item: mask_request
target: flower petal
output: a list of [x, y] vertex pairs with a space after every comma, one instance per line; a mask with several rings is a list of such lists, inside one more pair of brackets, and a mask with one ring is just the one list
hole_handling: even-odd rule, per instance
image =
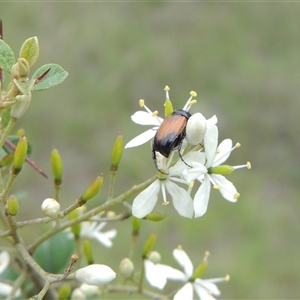
[[144, 217], [152, 211], [157, 201], [158, 193], [160, 189], [160, 184], [159, 180], [155, 180], [153, 183], [138, 195], [136, 197], [133, 202], [132, 207], [132, 213], [135, 217], [139, 218], [143, 218]]
[[151, 261], [147, 259], [144, 260], [145, 270], [145, 275], [149, 283], [153, 286], [160, 289], [163, 289], [167, 281], [166, 277], [164, 273], [165, 272], [160, 272], [160, 267], [159, 267]]
[[223, 176], [219, 174], [212, 174], [210, 175], [215, 183], [216, 184], [220, 186], [220, 187], [219, 191], [225, 199], [231, 202], [236, 202], [237, 200], [236, 196], [237, 192], [237, 191], [233, 183], [228, 180]]
[[204, 179], [200, 187], [196, 193], [194, 199], [194, 207], [195, 217], [199, 217], [203, 216], [206, 212], [207, 210], [210, 193], [211, 186], [210, 182], [209, 177], [206, 173], [204, 176]]
[[188, 218], [192, 218], [193, 216], [193, 201], [191, 197], [187, 191], [169, 180], [165, 180], [165, 185], [172, 198], [172, 201], [175, 208], [180, 215]]
[[6, 251], [1, 251], [0, 256], [0, 274], [6, 269], [9, 264], [10, 260], [10, 257], [8, 252]]
[[200, 286], [205, 289], [206, 289], [209, 294], [212, 294], [216, 296], [220, 296], [221, 294], [221, 293], [218, 288], [217, 285], [212, 282], [210, 281], [212, 280], [203, 280], [199, 278], [195, 280], [195, 287], [199, 285]]
[[154, 129], [148, 129], [148, 130], [137, 136], [128, 142], [125, 146], [125, 148], [129, 148], [139, 146], [147, 142], [153, 138], [156, 132]]
[[193, 287], [191, 283], [186, 283], [175, 295], [173, 299], [176, 300], [193, 300]]
[[186, 280], [188, 280], [192, 277], [193, 271], [193, 267], [192, 263], [190, 259], [186, 253], [183, 249], [174, 249], [173, 254], [174, 257], [179, 264], [184, 270], [184, 272], [186, 276]]
[[217, 153], [212, 164], [213, 167], [221, 164], [227, 160], [231, 153], [232, 145], [232, 140], [230, 139], [225, 139], [219, 144]]
[[155, 116], [153, 116], [147, 112], [143, 111], [136, 111], [131, 117], [132, 121], [140, 125], [149, 125], [160, 126], [163, 121], [163, 119], [159, 117]]
[[217, 146], [218, 142], [218, 129], [216, 125], [215, 125], [212, 124], [208, 125], [206, 133], [204, 139], [204, 146], [207, 160], [206, 165], [206, 166], [210, 167], [216, 155]]
[[163, 265], [159, 264], [160, 271], [164, 273], [167, 279], [172, 280], [187, 282], [187, 278], [185, 274], [181, 271], [166, 265]]

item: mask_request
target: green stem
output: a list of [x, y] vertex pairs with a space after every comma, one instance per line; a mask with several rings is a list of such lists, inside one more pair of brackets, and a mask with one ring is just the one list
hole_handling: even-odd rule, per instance
[[0, 149], [2, 148], [4, 144], [6, 139], [10, 133], [16, 123], [18, 119], [11, 117], [8, 124], [5, 129], [2, 135], [1, 134], [0, 143]]
[[[33, 253], [38, 246], [46, 240], [50, 238], [50, 237], [67, 228], [78, 223], [89, 220], [92, 217], [100, 213], [101, 212], [119, 204], [130, 197], [143, 190], [152, 183], [156, 180], [156, 175], [139, 185], [133, 186], [132, 188], [121, 195], [115, 198], [110, 201], [103, 204], [85, 213], [79, 217], [73, 220], [66, 221], [65, 223], [60, 224], [54, 228], [50, 229], [42, 235], [37, 238], [32, 244], [28, 246], [29, 252]], [[69, 208], [61, 213], [64, 215], [68, 214], [71, 209]]]

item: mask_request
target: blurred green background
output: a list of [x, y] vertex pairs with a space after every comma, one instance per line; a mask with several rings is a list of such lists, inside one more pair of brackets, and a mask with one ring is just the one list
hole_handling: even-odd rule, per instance
[[[104, 172], [106, 183], [101, 196], [88, 206], [94, 206], [105, 198], [109, 179], [110, 151], [118, 131], [122, 133], [126, 142], [146, 129], [131, 122], [130, 116], [139, 109], [138, 100], [143, 97], [149, 107], [162, 113], [165, 96], [163, 89], [166, 84], [171, 87], [170, 95], [175, 108], [182, 108], [192, 89], [198, 93], [198, 102], [191, 112], [201, 111], [207, 118], [217, 114], [220, 139], [229, 138], [243, 145], [227, 161], [233, 165], [252, 162], [252, 171], [240, 170], [229, 176], [242, 196], [235, 205], [226, 201], [213, 189], [208, 211], [204, 217], [191, 220], [181, 218], [174, 210], [171, 203], [165, 210], [168, 215], [166, 221], [158, 223], [143, 222], [138, 251], [150, 233], [157, 232], [158, 237], [155, 249], [162, 253], [163, 262], [177, 267], [171, 252], [180, 243], [196, 265], [201, 261], [205, 250], [211, 251], [210, 264], [204, 278], [220, 277], [230, 273], [231, 281], [221, 285], [222, 299], [295, 299], [300, 297], [300, 222], [298, 153], [300, 148], [299, 132], [300, 50], [299, 28], [300, 3], [173, 3], [160, 1], [144, 3], [57, 3], [53, 2], [23, 3], [0, 3], [0, 10], [4, 25], [4, 39], [17, 54], [24, 39], [38, 35], [41, 53], [35, 68], [50, 61], [59, 64], [70, 73], [64, 84], [45, 92], [35, 93], [30, 109], [17, 126], [25, 128], [27, 136], [33, 145], [32, 157], [47, 174], [51, 174], [49, 159], [53, 145], [59, 149], [64, 162], [63, 206], [70, 204], [100, 172]], [[116, 195], [145, 180], [155, 173], [149, 144], [124, 151], [117, 180]], [[15, 194], [26, 189], [25, 199], [21, 203], [20, 220], [41, 216], [40, 207], [42, 200], [53, 195], [52, 181], [45, 179], [26, 166], [14, 189]], [[97, 262], [105, 262], [117, 270], [120, 259], [129, 254], [131, 223], [128, 219], [121, 224], [110, 224], [118, 227], [118, 234], [111, 251], [101, 247], [97, 253]], [[32, 227], [22, 230], [30, 242], [33, 232]], [[47, 227], [35, 228], [37, 235]], [[158, 210], [164, 211], [158, 204]]]

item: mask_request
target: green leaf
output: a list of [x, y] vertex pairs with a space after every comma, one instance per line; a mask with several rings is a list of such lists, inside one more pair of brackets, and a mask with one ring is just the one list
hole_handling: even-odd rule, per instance
[[32, 79], [36, 79], [44, 73], [49, 69], [50, 69], [49, 73], [41, 80], [35, 85], [33, 89], [34, 91], [38, 91], [48, 89], [57, 85], [64, 81], [67, 76], [68, 76], [68, 72], [66, 71], [60, 66], [56, 64], [46, 64], [41, 67], [34, 73]]
[[64, 268], [69, 264], [71, 255], [72, 255], [75, 247], [75, 242], [67, 237], [68, 233], [63, 231], [57, 234], [51, 238], [47, 240], [38, 247], [37, 250], [33, 256], [35, 260], [39, 263], [44, 270], [51, 273], [61, 273]]
[[31, 68], [34, 65], [38, 58], [39, 54], [39, 49], [38, 38], [36, 37], [31, 37], [25, 41], [21, 47], [19, 55], [20, 58], [25, 58], [28, 62]]
[[15, 62], [15, 56], [9, 45], [4, 42], [4, 41], [0, 39], [0, 68], [9, 73], [11, 72], [11, 69], [13, 65]]

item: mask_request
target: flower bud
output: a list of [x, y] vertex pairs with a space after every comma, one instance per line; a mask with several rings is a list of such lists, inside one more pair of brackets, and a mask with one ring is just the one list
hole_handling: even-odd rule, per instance
[[99, 264], [94, 264], [78, 269], [75, 273], [75, 277], [78, 281], [92, 285], [97, 285], [97, 286], [105, 284], [111, 282], [116, 277], [116, 273], [109, 267], [105, 265]]
[[41, 206], [41, 208], [44, 214], [49, 217], [54, 218], [58, 216], [60, 212], [60, 204], [56, 200], [51, 198], [48, 198], [44, 200]]
[[[81, 223], [77, 223], [77, 224], [71, 226], [71, 230], [74, 235], [75, 239], [78, 239], [80, 236], [81, 227]], [[68, 214], [68, 219], [70, 220], [77, 219], [75, 218], [79, 217], [80, 212], [79, 209], [74, 209], [76, 210], [71, 211], [69, 215]]]
[[148, 254], [148, 259], [154, 263], [155, 264], [160, 263], [161, 261], [161, 256], [159, 252], [155, 251], [151, 251], [149, 255]]
[[132, 235], [134, 236], [138, 236], [139, 234], [140, 229], [141, 225], [141, 219], [137, 218], [133, 216], [132, 217], [132, 230], [133, 228]]
[[82, 285], [81, 283], [80, 289], [87, 298], [88, 296], [88, 299], [92, 298], [96, 298], [94, 297], [97, 296], [101, 295], [101, 292], [97, 286], [87, 285], [89, 284], [84, 283]]
[[197, 145], [201, 143], [202, 142], [206, 132], [207, 126], [205, 117], [200, 113], [196, 113], [190, 117], [187, 122], [186, 129], [186, 139], [190, 145]]
[[15, 104], [12, 105], [10, 113], [10, 116], [16, 119], [18, 119], [22, 117], [26, 111], [31, 101], [31, 93], [26, 94], [15, 96], [16, 101]]
[[87, 298], [83, 292], [80, 288], [75, 288], [73, 291], [70, 299], [73, 300], [86, 300]]
[[123, 136], [119, 134], [116, 139], [112, 150], [111, 157], [111, 169], [112, 171], [116, 171], [118, 168], [122, 155], [124, 147], [123, 146]]
[[147, 241], [145, 243], [143, 249], [143, 257], [147, 257], [150, 252], [154, 246], [154, 245], [156, 241], [156, 234], [151, 234]]
[[156, 213], [158, 212], [152, 212], [145, 216], [145, 219], [150, 221], [154, 221], [156, 222], [164, 220], [166, 218], [166, 214]]
[[18, 200], [14, 195], [11, 195], [7, 200], [7, 209], [9, 214], [13, 216], [14, 216], [18, 213], [19, 209], [19, 205]]
[[30, 68], [28, 61], [24, 58], [19, 58], [17, 62], [12, 66], [11, 73], [12, 78], [14, 78], [18, 80], [27, 78], [29, 74]]
[[87, 262], [89, 265], [94, 263], [94, 261], [93, 257], [91, 244], [89, 240], [84, 240], [83, 245], [83, 251], [85, 256], [87, 260]]
[[58, 299], [61, 300], [69, 299], [69, 297], [71, 293], [71, 286], [66, 284], [64, 285], [62, 285], [58, 290]]
[[97, 195], [99, 191], [102, 186], [103, 182], [103, 176], [102, 174], [96, 178], [91, 184], [88, 188], [80, 198], [80, 203], [81, 205], [85, 204], [85, 203], [96, 195]]
[[21, 170], [26, 158], [28, 145], [27, 144], [27, 140], [25, 136], [24, 136], [19, 139], [19, 140], [14, 153], [13, 172], [14, 174], [18, 174]]
[[133, 263], [130, 259], [126, 258], [125, 258], [121, 261], [120, 266], [120, 275], [121, 275], [126, 279], [131, 279], [133, 277], [134, 273], [134, 267]]
[[54, 175], [55, 185], [61, 185], [62, 181], [63, 166], [61, 157], [59, 152], [56, 148], [52, 150], [51, 155], [51, 162], [53, 174]]

